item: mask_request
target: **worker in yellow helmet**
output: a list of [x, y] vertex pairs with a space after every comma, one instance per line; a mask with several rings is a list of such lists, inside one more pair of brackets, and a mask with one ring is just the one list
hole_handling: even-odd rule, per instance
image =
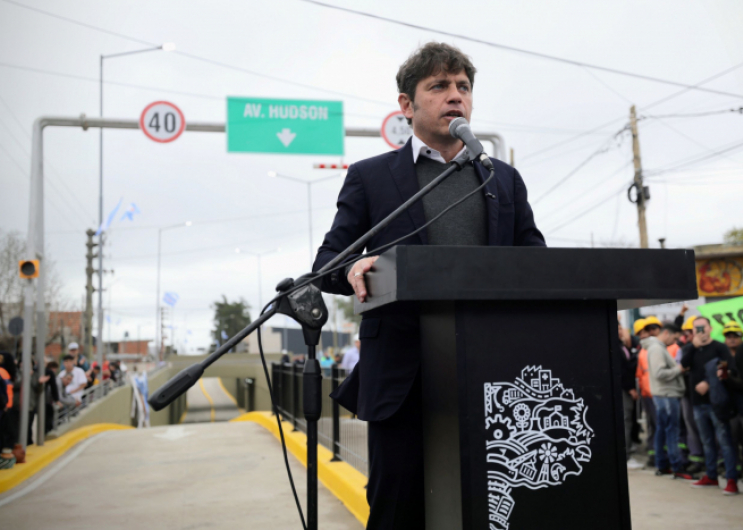
[[723, 330], [723, 334], [725, 338], [725, 343], [731, 351], [731, 355], [735, 356], [743, 343], [743, 328], [735, 321], [732, 320], [725, 324]]

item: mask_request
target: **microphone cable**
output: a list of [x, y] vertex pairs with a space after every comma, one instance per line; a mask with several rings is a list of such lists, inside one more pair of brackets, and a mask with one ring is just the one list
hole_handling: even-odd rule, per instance
[[[316, 275], [285, 291], [278, 294], [267, 303], [261, 311], [261, 315], [280, 299], [305, 286], [362, 259], [376, 255], [419, 233], [451, 210], [465, 201], [476, 193], [480, 191], [493, 179], [495, 172], [494, 168], [489, 170], [489, 176], [482, 184], [447, 207], [420, 227], [400, 238], [355, 257], [351, 258], [332, 268]], [[299, 514], [303, 529], [307, 530], [306, 523], [295, 485], [290, 467], [280, 412], [277, 406], [263, 349], [261, 331], [259, 326], [257, 330], [259, 353], [270, 396], [272, 409], [276, 415], [285, 466], [294, 498]]]

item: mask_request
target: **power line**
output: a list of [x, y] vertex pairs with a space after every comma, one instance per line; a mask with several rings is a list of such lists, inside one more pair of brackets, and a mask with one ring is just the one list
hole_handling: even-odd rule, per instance
[[[569, 202], [574, 205], [576, 201], [590, 194], [597, 189], [602, 187], [616, 175], [620, 173], [634, 162], [630, 159], [605, 178], [597, 183], [591, 188], [585, 190], [581, 193], [575, 196], [570, 196]], [[543, 222], [546, 218], [550, 217], [556, 213], [564, 211], [561, 205], [544, 215], [540, 217], [540, 222]]]
[[710, 89], [706, 89], [696, 85], [689, 85], [682, 83], [608, 67], [592, 64], [515, 47], [475, 38], [468, 36], [422, 26], [344, 7], [329, 4], [315, 0], [299, 0], [299, 1], [374, 19], [406, 27], [439, 34], [504, 50], [581, 67], [593, 69], [635, 78], [674, 86], [683, 87], [688, 90], [698, 90], [723, 95], [743, 98], [743, 95]]
[[647, 171], [646, 174], [650, 176], [658, 175], [672, 171], [684, 167], [708, 160], [725, 154], [743, 148], [743, 141], [735, 141], [737, 142], [723, 149], [717, 150], [707, 155], [700, 157], [690, 159], [688, 158], [683, 161], [678, 161], [670, 166]]
[[573, 222], [581, 218], [586, 215], [613, 198], [619, 193], [625, 191], [626, 184], [623, 184], [619, 189], [613, 192], [609, 195], [592, 206], [573, 217], [559, 225], [550, 229], [552, 232], [556, 231]]
[[603, 144], [587, 158], [544, 193], [537, 199], [533, 203], [534, 206], [551, 193], [562, 185], [586, 165], [595, 157], [608, 151], [611, 147], [609, 143], [616, 139], [619, 135], [627, 130], [627, 127], [624, 127], [609, 138], [608, 141]]
[[644, 119], [651, 118], [655, 119], [666, 118], [687, 118], [702, 117], [721, 114], [737, 113], [743, 115], [743, 105], [742, 107], [732, 108], [713, 111], [695, 113], [679, 114], [655, 115], [640, 116], [638, 119]]
[[[565, 144], [570, 143], [590, 133], [601, 129], [618, 121], [625, 119], [624, 117], [620, 117], [603, 124], [590, 130], [567, 139], [556, 143], [534, 152], [521, 157], [522, 160], [527, 160], [538, 155], [552, 150]], [[673, 93], [647, 105], [640, 107], [643, 111], [675, 98], [689, 91], [690, 87]], [[742, 62], [702, 80], [694, 86], [700, 86], [712, 81], [729, 73], [743, 66]]]

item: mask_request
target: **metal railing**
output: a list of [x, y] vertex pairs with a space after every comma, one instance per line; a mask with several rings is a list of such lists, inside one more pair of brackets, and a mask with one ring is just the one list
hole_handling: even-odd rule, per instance
[[88, 388], [83, 391], [78, 404], [72, 405], [62, 405], [60, 408], [54, 407], [54, 411], [52, 428], [55, 429], [64, 424], [70, 422], [92, 403], [103, 398], [115, 389], [127, 384], [125, 377], [121, 377], [117, 382], [110, 379], [104, 380], [103, 382]]
[[[328, 396], [346, 379], [347, 371], [334, 365], [333, 368], [322, 368], [322, 414], [318, 424], [318, 442], [333, 453], [333, 461], [344, 461], [368, 477], [367, 424]], [[303, 415], [301, 395], [303, 391], [302, 364], [271, 363], [271, 376], [277, 409], [283, 420], [291, 423], [296, 431], [306, 432], [306, 422]]]

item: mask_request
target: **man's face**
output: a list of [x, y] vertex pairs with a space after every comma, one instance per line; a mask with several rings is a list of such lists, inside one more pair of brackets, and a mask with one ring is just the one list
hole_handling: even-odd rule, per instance
[[671, 332], [667, 329], [663, 329], [660, 333], [658, 337], [666, 346], [670, 346], [675, 342], [676, 338], [676, 334]]
[[661, 328], [659, 326], [651, 324], [645, 328], [645, 330], [648, 334], [650, 336], [658, 337], [660, 333]]
[[640, 330], [637, 336], [641, 339], [641, 340], [649, 337], [650, 335], [646, 328]]
[[458, 117], [464, 117], [469, 123], [472, 109], [472, 86], [464, 70], [456, 74], [443, 72], [430, 76], [420, 81], [416, 88], [414, 101], [406, 94], [400, 94], [398, 100], [402, 111], [406, 117], [413, 120], [412, 126], [416, 135], [423, 140], [432, 139], [448, 142], [453, 140], [449, 133], [448, 128], [451, 121]]
[[694, 337], [703, 343], [710, 339], [711, 328], [709, 324], [706, 320], [702, 319], [698, 319], [693, 322], [694, 330], [693, 329]]
[[77, 358], [79, 350], [77, 349], [70, 349], [69, 352], [73, 357]]
[[72, 360], [64, 360], [63, 362], [65, 369], [67, 372], [71, 372], [74, 366], [74, 361]]
[[741, 337], [735, 333], [727, 333], [725, 336], [725, 342], [727, 346], [731, 349], [735, 349], [739, 347], [743, 341]]

